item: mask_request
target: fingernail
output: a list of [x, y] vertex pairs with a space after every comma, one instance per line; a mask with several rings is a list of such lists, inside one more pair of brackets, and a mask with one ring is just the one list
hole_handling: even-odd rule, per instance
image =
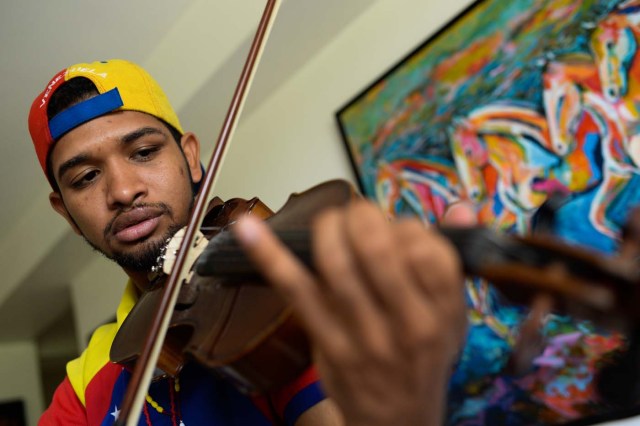
[[449, 205], [445, 213], [443, 220], [451, 224], [462, 226], [471, 226], [477, 224], [477, 214], [475, 210], [475, 206], [470, 202], [466, 200], [463, 200], [456, 202]]
[[235, 228], [236, 234], [241, 242], [246, 245], [252, 245], [256, 243], [259, 239], [260, 228], [260, 224], [258, 220], [250, 216], [245, 216], [238, 220], [234, 228]]

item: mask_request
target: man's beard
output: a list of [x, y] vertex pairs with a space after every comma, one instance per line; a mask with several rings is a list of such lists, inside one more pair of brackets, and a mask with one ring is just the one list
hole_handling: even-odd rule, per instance
[[[124, 269], [139, 272], [151, 272], [152, 268], [158, 264], [158, 259], [161, 255], [163, 249], [176, 232], [183, 228], [187, 224], [172, 223], [165, 234], [160, 238], [140, 243], [136, 251], [132, 253], [126, 253], [115, 251], [110, 255], [106, 253], [90, 241], [84, 237], [85, 241], [95, 250], [99, 252], [109, 259], [115, 262]], [[158, 203], [156, 205], [161, 207], [172, 221], [174, 217], [172, 209], [164, 203]], [[190, 212], [196, 199], [192, 198], [189, 207]], [[105, 235], [109, 233], [105, 229]], [[107, 225], [107, 230], [111, 227]]]
[[134, 253], [127, 253], [115, 252], [110, 256], [106, 256], [110, 259], [114, 261], [121, 267], [125, 269], [140, 272], [151, 272], [152, 267], [158, 265], [158, 258], [162, 255], [162, 250], [166, 245], [169, 239], [173, 237], [177, 231], [184, 226], [172, 224], [167, 231], [164, 236], [160, 239], [143, 243], [139, 249]]
[[172, 238], [178, 230], [184, 226], [176, 224], [172, 224], [162, 238], [152, 241], [141, 243], [139, 249], [134, 253], [129, 253], [115, 252], [111, 255], [107, 254], [84, 236], [84, 239], [93, 249], [109, 259], [115, 262], [121, 267], [128, 270], [139, 272], [151, 272], [153, 266], [158, 265], [158, 258], [162, 255], [162, 250], [167, 244], [168, 240]]

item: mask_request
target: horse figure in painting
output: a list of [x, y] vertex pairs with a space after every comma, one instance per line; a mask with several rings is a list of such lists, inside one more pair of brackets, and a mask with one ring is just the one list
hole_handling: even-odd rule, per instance
[[394, 217], [403, 210], [403, 205], [408, 207], [410, 211], [426, 223], [438, 223], [443, 216], [447, 206], [453, 202], [459, 200], [459, 184], [456, 172], [453, 166], [437, 160], [405, 158], [388, 161], [379, 161], [376, 179], [376, 197], [381, 204], [383, 209], [389, 216]]
[[603, 93], [609, 102], [616, 103], [633, 91], [638, 84], [638, 75], [636, 54], [638, 49], [638, 25], [640, 21], [640, 0], [630, 0], [619, 4], [616, 8], [597, 24], [590, 38], [590, 45], [597, 63], [599, 75], [602, 81]]
[[[597, 66], [589, 55], [576, 54], [554, 59], [546, 64], [543, 73], [543, 115], [531, 108], [501, 103], [493, 103], [476, 109], [465, 118], [456, 120], [451, 134], [452, 148], [462, 183], [470, 199], [482, 205], [481, 213], [488, 218], [493, 214], [499, 227], [506, 228], [518, 221], [517, 230], [528, 231], [528, 225], [521, 221], [542, 204], [549, 192], [558, 191], [576, 193], [595, 190], [589, 213], [589, 220], [597, 231], [612, 238], [616, 238], [618, 225], [607, 219], [607, 208], [624, 189], [625, 184], [638, 169], [627, 150], [629, 144], [624, 125], [618, 110], [605, 99]], [[541, 167], [532, 163], [532, 148], [538, 146], [558, 159], [555, 163]]]
[[[637, 55], [640, 37], [640, 0], [630, 0], [622, 3], [596, 25], [590, 36], [590, 44], [593, 57], [584, 58], [577, 55], [561, 58], [548, 64], [543, 75], [545, 108], [552, 137], [558, 143], [568, 146], [570, 154], [565, 157], [565, 167], [571, 171], [567, 188], [573, 192], [589, 189], [596, 179], [602, 180], [592, 201], [589, 217], [592, 224], [599, 232], [612, 238], [617, 238], [620, 224], [610, 220], [607, 213], [608, 209], [623, 192], [629, 180], [638, 174], [638, 162], [640, 158], [640, 59]], [[599, 161], [593, 154], [594, 144], [599, 144]], [[601, 169], [600, 178], [594, 165]]]
[[453, 155], [467, 197], [480, 206], [479, 219], [484, 222], [506, 230], [514, 228], [522, 233], [528, 231], [528, 217], [545, 201], [545, 195], [539, 191], [538, 186], [546, 180], [544, 168], [537, 164], [532, 155], [534, 150], [539, 147], [550, 150], [548, 127], [545, 118], [531, 108], [505, 103], [497, 103], [477, 108], [464, 118], [457, 118], [450, 130], [450, 138]]
[[602, 88], [598, 68], [590, 56], [577, 54], [563, 57], [548, 63], [543, 74], [545, 112], [549, 123], [550, 133], [556, 144], [560, 144], [567, 147], [562, 164], [551, 173], [572, 193], [584, 192], [596, 188], [590, 207], [589, 218], [591, 223], [597, 231], [612, 238], [617, 238], [619, 225], [608, 219], [607, 209], [624, 188], [625, 184], [635, 172], [635, 165], [627, 153], [628, 139], [623, 122], [616, 107], [607, 100], [608, 96]]
[[608, 102], [614, 106], [623, 123], [628, 139], [624, 147], [624, 154], [629, 158], [614, 158], [620, 165], [631, 164], [636, 167], [640, 160], [640, 56], [638, 52], [640, 40], [640, 0], [631, 0], [622, 3], [608, 15], [598, 23], [590, 38], [590, 45], [596, 62], [603, 95]]

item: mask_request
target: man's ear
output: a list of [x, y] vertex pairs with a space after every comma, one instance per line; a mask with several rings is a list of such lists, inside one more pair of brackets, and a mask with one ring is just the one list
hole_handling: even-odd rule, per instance
[[183, 134], [180, 142], [183, 152], [190, 170], [193, 181], [198, 184], [202, 178], [202, 168], [200, 162], [200, 144], [196, 135], [190, 131]]
[[82, 235], [81, 231], [67, 210], [61, 195], [59, 192], [53, 192], [49, 193], [49, 198], [52, 208], [66, 220], [69, 224], [74, 232], [79, 235]]

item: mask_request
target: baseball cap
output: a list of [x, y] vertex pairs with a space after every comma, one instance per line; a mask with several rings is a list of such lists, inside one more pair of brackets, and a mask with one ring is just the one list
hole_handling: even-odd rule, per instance
[[[56, 140], [69, 131], [95, 118], [117, 110], [128, 110], [144, 112], [164, 121], [182, 133], [183, 131], [177, 116], [163, 91], [157, 83], [143, 68], [129, 61], [118, 59], [76, 64], [57, 73], [33, 102], [28, 119], [29, 129], [36, 153], [42, 169], [48, 179], [47, 158]], [[66, 82], [77, 77], [85, 77], [94, 83], [99, 94], [71, 106], [49, 119], [47, 115], [47, 108], [52, 95]], [[54, 188], [54, 182], [50, 182]]]

